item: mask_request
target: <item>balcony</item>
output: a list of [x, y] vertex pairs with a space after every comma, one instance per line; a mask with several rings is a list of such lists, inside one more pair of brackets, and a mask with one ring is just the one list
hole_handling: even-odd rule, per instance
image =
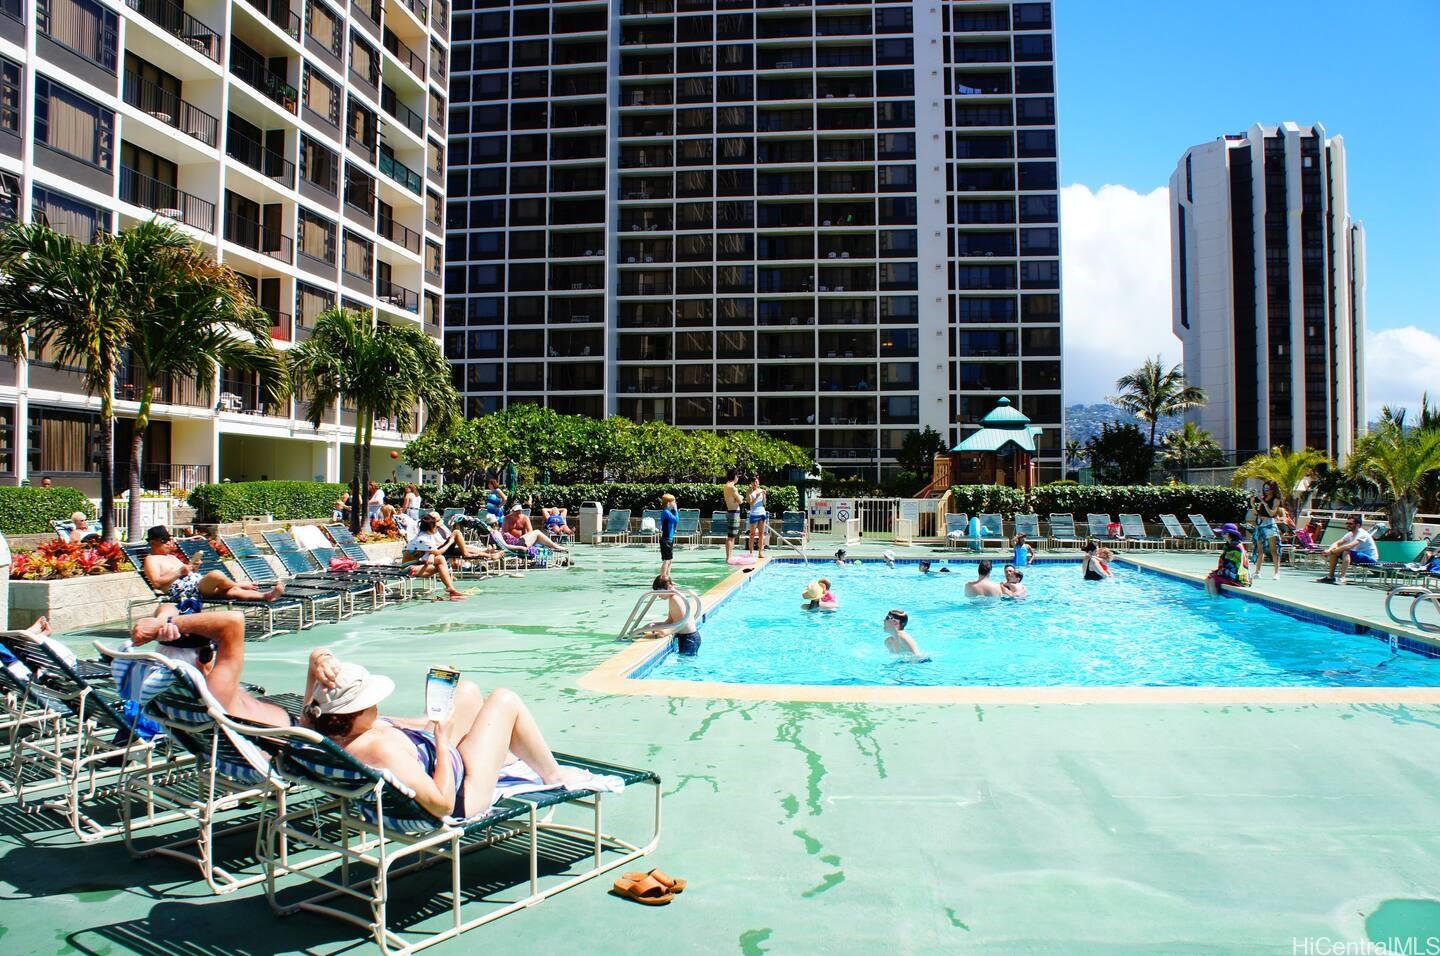
[[271, 339], [275, 341], [291, 341], [292, 315], [268, 307], [260, 306], [261, 310], [269, 317], [271, 325], [270, 332]]
[[195, 228], [206, 233], [212, 233], [214, 228], [215, 205], [183, 191], [171, 184], [146, 176], [131, 168], [122, 167], [120, 171], [120, 197], [122, 201], [147, 209]]
[[423, 82], [425, 78], [425, 61], [413, 50], [401, 41], [394, 32], [386, 28], [383, 35], [383, 47], [415, 76]]
[[214, 62], [219, 63], [221, 57], [220, 34], [184, 11], [180, 5], [169, 0], [124, 0], [128, 6], [186, 45]]
[[422, 177], [415, 171], [399, 162], [392, 156], [382, 152], [379, 157], [378, 167], [381, 173], [418, 195], [422, 192]]
[[288, 84], [284, 75], [271, 71], [263, 59], [232, 42], [231, 49], [231, 73], [292, 114], [297, 112], [298, 94], [296, 88]]
[[415, 314], [419, 314], [419, 297], [416, 292], [390, 281], [381, 279], [377, 281], [376, 298], [381, 302], [398, 309]]
[[[208, 382], [202, 384], [192, 377], [177, 379], [166, 378], [156, 383], [151, 383], [152, 401], [161, 404], [181, 405], [199, 408], [207, 408], [212, 406], [211, 391]], [[139, 392], [135, 379], [135, 368], [126, 364], [116, 374], [115, 398], [125, 401], [139, 401]], [[206, 466], [179, 466], [191, 468]]]
[[294, 188], [295, 180], [295, 165], [279, 153], [266, 147], [258, 141], [232, 128], [227, 135], [227, 155], [263, 175], [276, 181], [289, 188]]
[[408, 129], [418, 137], [424, 137], [424, 121], [422, 117], [403, 103], [399, 102], [397, 95], [391, 87], [382, 86], [381, 95], [381, 106], [384, 111]]
[[287, 0], [248, 0], [250, 6], [257, 10], [268, 20], [294, 39], [298, 41], [301, 35], [300, 30], [301, 21], [299, 16], [291, 10]]
[[225, 239], [247, 249], [258, 252], [289, 264], [293, 261], [293, 240], [276, 229], [271, 229], [245, 217], [227, 211], [225, 218], [224, 235]]
[[187, 101], [132, 72], [125, 71], [123, 97], [126, 103], [144, 112], [152, 118], [199, 140], [209, 147], [214, 147], [218, 140], [218, 119]]
[[419, 20], [423, 24], [428, 22], [428, 8], [425, 0], [404, 0], [405, 6], [410, 9]]
[[396, 221], [392, 217], [381, 214], [377, 222], [377, 232], [390, 241], [414, 253], [419, 253], [421, 240], [419, 233]]

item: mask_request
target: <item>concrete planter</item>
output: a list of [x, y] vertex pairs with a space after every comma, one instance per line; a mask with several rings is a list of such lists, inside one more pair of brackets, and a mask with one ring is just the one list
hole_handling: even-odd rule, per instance
[[391, 541], [368, 543], [361, 545], [370, 556], [372, 561], [381, 562], [391, 562], [398, 561], [403, 550], [403, 542], [398, 539]]
[[60, 632], [95, 626], [125, 620], [131, 599], [151, 597], [152, 593], [137, 573], [127, 572], [43, 581], [11, 580], [9, 587], [10, 606], [8, 626], [12, 629], [27, 627], [42, 615], [48, 617], [53, 630]]

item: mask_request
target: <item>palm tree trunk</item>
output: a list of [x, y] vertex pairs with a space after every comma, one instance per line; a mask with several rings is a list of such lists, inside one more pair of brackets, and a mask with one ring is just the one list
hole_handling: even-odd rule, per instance
[[363, 513], [366, 506], [363, 496], [364, 487], [361, 483], [361, 469], [363, 438], [364, 432], [362, 424], [363, 408], [357, 408], [356, 430], [352, 450], [352, 501], [350, 519], [350, 529], [353, 534], [358, 534], [361, 530]]
[[1150, 425], [1149, 444], [1152, 449], [1155, 447], [1156, 434], [1158, 425], [1158, 415], [1152, 415]]
[[373, 421], [374, 411], [366, 412], [364, 423], [363, 453], [360, 464], [363, 472], [362, 477], [362, 487], [366, 488], [367, 498], [366, 508], [368, 517], [368, 487], [371, 477], [370, 473], [372, 456], [371, 449], [373, 438]]
[[114, 376], [110, 376], [111, 385], [107, 387], [102, 397], [100, 440], [101, 452], [100, 473], [101, 520], [103, 540], [112, 542], [118, 539], [114, 521], [114, 502], [115, 498], [114, 479], [114, 415], [113, 396], [111, 390]]
[[127, 525], [128, 541], [135, 542], [141, 541], [141, 510], [139, 506], [143, 490], [142, 465], [144, 431], [148, 426], [151, 401], [148, 379], [142, 370], [136, 369], [136, 383], [141, 400], [132, 434], [128, 474], [129, 504]]

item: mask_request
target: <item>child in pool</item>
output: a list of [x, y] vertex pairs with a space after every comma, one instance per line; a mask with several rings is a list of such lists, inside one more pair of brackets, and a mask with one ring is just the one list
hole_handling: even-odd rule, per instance
[[908, 612], [896, 609], [888, 612], [884, 620], [883, 626], [886, 634], [885, 644], [888, 651], [898, 655], [908, 655], [913, 662], [927, 662], [931, 659], [923, 653], [905, 628], [908, 624]]
[[835, 552], [834, 559], [836, 565], [843, 566], [846, 562], [848, 551], [842, 547]]
[[1107, 547], [1101, 547], [1098, 548], [1097, 556], [1101, 564], [1102, 569], [1105, 573], [1110, 574], [1110, 565], [1114, 557], [1113, 551]]
[[803, 591], [801, 596], [809, 602], [803, 606], [805, 610], [813, 611], [818, 610], [831, 611], [838, 610], [838, 602], [832, 590], [830, 580], [821, 578], [814, 582]]
[[1028, 597], [1028, 590], [1023, 583], [1023, 573], [1014, 565], [1005, 565], [1004, 571], [1005, 582], [1001, 584], [1002, 597], [1013, 599], [1023, 599]]
[[896, 556], [893, 550], [888, 550], [888, 549], [882, 553], [882, 558], [888, 568], [892, 570], [894, 569]]
[[931, 562], [928, 560], [921, 560], [918, 565], [919, 573], [927, 575], [931, 573]]

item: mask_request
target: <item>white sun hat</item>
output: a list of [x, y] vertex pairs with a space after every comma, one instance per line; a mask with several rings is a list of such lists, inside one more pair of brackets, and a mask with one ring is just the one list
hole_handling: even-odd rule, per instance
[[394, 692], [395, 684], [388, 676], [371, 674], [364, 666], [351, 662], [338, 664], [333, 687], [317, 687], [313, 701], [321, 714], [337, 714], [358, 713], [378, 704]]

